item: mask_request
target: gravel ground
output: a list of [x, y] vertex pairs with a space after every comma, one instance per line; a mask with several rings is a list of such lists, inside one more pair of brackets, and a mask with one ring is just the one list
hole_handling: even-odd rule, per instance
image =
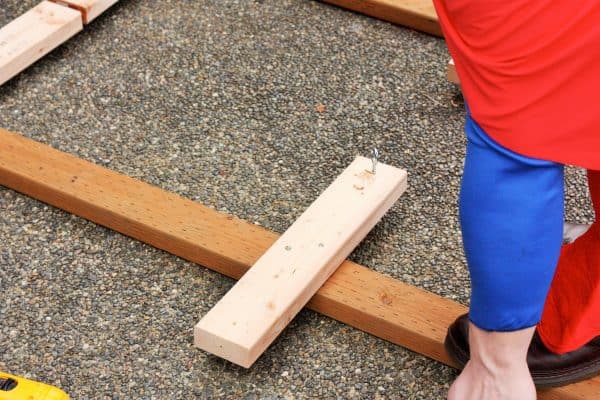
[[[122, 1], [75, 37], [0, 89], [0, 125], [57, 148], [282, 233], [357, 154], [367, 155], [375, 145], [382, 154], [382, 162], [408, 169], [410, 188], [350, 258], [377, 271], [466, 304], [470, 292], [455, 211], [464, 147], [461, 125], [464, 109], [458, 88], [445, 81], [446, 47], [440, 39], [309, 0]], [[304, 310], [251, 370], [244, 370], [192, 348], [192, 327], [233, 284], [232, 280], [101, 227], [0, 187], [0, 316], [0, 369], [61, 386], [75, 399], [288, 399], [442, 399], [455, 373], [443, 365], [312, 312]], [[567, 216], [571, 221], [590, 222], [591, 214], [582, 171], [567, 170]], [[0, 26], [5, 24], [39, 1], [2, 0]]]

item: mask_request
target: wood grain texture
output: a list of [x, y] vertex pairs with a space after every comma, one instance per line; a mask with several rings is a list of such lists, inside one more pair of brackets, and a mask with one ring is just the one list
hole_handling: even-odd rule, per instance
[[[0, 184], [100, 224], [236, 279], [240, 278], [277, 239], [277, 234], [134, 179], [77, 158], [16, 134], [0, 129]], [[466, 311], [465, 307], [450, 300], [411, 286], [351, 262], [345, 261], [313, 297], [307, 307], [345, 323], [444, 363], [452, 365], [442, 346], [446, 329], [457, 316]], [[587, 381], [539, 393], [539, 400], [587, 400], [596, 398], [600, 390], [600, 377]]]
[[51, 0], [58, 3], [65, 4], [72, 8], [76, 9], [80, 11], [82, 15], [84, 24], [88, 24], [113, 5], [119, 1], [117, 0]]
[[370, 159], [358, 156], [262, 256], [236, 284], [195, 326], [195, 345], [207, 351], [244, 367], [249, 368], [289, 323], [395, 202], [407, 188], [407, 171], [379, 163], [375, 174], [371, 173], [372, 164]]
[[7, 81], [77, 33], [82, 30], [81, 14], [77, 11], [53, 3], [49, 1], [44, 1], [0, 29], [0, 85]]
[[437, 36], [443, 36], [432, 0], [322, 0], [323, 2], [332, 4], [374, 17], [411, 28]]
[[457, 84], [461, 84], [457, 74], [455, 65], [453, 60], [452, 59], [448, 62], [447, 69], [447, 78], [449, 82]]

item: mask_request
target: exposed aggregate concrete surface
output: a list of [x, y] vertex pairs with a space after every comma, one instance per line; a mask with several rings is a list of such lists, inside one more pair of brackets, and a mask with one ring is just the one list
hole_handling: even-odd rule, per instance
[[[0, 125], [54, 147], [282, 233], [357, 155], [369, 155], [373, 147], [380, 149], [381, 161], [409, 170], [409, 189], [351, 256], [352, 260], [411, 284], [466, 304], [469, 296], [469, 282], [461, 246], [456, 207], [464, 149], [462, 129], [464, 106], [458, 88], [444, 79], [448, 55], [444, 40], [310, 0], [121, 1], [76, 36], [0, 89]], [[0, 186], [0, 370], [57, 385], [76, 399], [443, 399], [455, 373], [448, 367], [305, 309], [249, 371], [193, 348], [192, 327], [235, 283], [230, 279]], [[567, 216], [571, 221], [588, 222], [592, 219], [583, 172], [569, 168], [567, 175]], [[35, 5], [38, 1], [2, 0], [0, 27]]]

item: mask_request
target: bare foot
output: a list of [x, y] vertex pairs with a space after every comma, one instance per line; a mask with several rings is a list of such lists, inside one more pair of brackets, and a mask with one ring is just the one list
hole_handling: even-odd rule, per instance
[[536, 400], [536, 393], [534, 385], [531, 379], [527, 368], [519, 370], [507, 371], [497, 371], [493, 372], [489, 370], [484, 366], [475, 362], [469, 361], [460, 375], [453, 384], [448, 394], [448, 400]]

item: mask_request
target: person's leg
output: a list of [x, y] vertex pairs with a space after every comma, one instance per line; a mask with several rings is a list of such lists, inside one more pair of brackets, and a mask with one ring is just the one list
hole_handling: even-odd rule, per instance
[[535, 326], [540, 320], [545, 300], [559, 255], [562, 241], [564, 193], [563, 184], [563, 166], [552, 162], [533, 159], [516, 154], [497, 144], [467, 115], [465, 129], [468, 138], [466, 158], [460, 197], [460, 217], [464, 248], [471, 277], [472, 289], [469, 317], [471, 321], [469, 336], [471, 359], [451, 389], [448, 399], [535, 399], [535, 390], [527, 368], [526, 354]]
[[588, 183], [596, 216], [596, 220], [586, 232], [571, 244], [563, 246], [558, 266], [546, 303], [542, 319], [538, 327], [538, 332], [545, 345], [555, 353], [563, 353], [572, 351], [582, 346], [600, 334], [600, 179], [600, 171], [588, 171]]
[[464, 249], [470, 274], [472, 288], [469, 315], [470, 320], [481, 329], [492, 331], [513, 331], [534, 326], [540, 321], [547, 294], [557, 265], [562, 243], [564, 207], [564, 169], [561, 164], [524, 157], [502, 147], [496, 143], [467, 115], [465, 126], [468, 140], [459, 204], [460, 218]]

